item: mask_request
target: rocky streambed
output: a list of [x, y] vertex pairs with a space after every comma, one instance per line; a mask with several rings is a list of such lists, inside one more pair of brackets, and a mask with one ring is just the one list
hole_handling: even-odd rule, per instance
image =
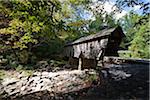
[[100, 81], [100, 85], [96, 85], [89, 89], [85, 96], [82, 96], [80, 100], [149, 100], [149, 63], [137, 63], [133, 62], [135, 63], [131, 63], [113, 64], [109, 64], [108, 63], [107, 68], [101, 70]]
[[21, 74], [16, 78], [11, 78], [8, 77], [1, 81], [0, 89], [1, 99], [12, 99], [17, 100], [15, 99], [23, 100], [27, 100], [27, 98], [34, 99], [39, 99], [46, 100], [51, 98], [49, 97], [56, 97], [56, 94], [63, 94], [81, 90], [87, 88], [91, 86], [92, 82], [93, 81], [98, 79], [98, 74], [93, 70], [74, 70], [70, 71], [64, 70], [65, 71], [51, 72], [36, 72], [31, 76], [26, 77], [21, 75]]
[[17, 78], [8, 78], [8, 77], [1, 81], [0, 88], [1, 100], [29, 100], [27, 99], [34, 100], [130, 100], [149, 100], [149, 63], [137, 63], [133, 63], [111, 64], [106, 64], [105, 63], [106, 67], [98, 71], [98, 70], [89, 69], [79, 70], [65, 70], [54, 72], [45, 72], [47, 71], [39, 72], [35, 72], [30, 76], [27, 77], [22, 75], [18, 74]]

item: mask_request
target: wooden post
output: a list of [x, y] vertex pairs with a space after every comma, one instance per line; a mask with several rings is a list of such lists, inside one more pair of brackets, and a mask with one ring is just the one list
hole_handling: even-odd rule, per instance
[[81, 70], [82, 63], [82, 59], [80, 57], [79, 60], [78, 70]]
[[[104, 57], [105, 49], [103, 48], [102, 47], [96, 59], [98, 63], [98, 66], [104, 67]], [[100, 64], [101, 64], [101, 65], [100, 66]]]
[[102, 50], [99, 51], [101, 52], [99, 52], [97, 58], [95, 59], [99, 61], [101, 56], [102, 56]]

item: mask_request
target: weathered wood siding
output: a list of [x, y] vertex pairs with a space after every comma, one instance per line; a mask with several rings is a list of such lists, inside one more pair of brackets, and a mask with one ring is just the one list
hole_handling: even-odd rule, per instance
[[[118, 54], [117, 55], [118, 48], [120, 44], [122, 39], [125, 35], [124, 35], [122, 30], [121, 27], [117, 26], [119, 27], [109, 29], [105, 29], [95, 34], [90, 35], [85, 37], [81, 37], [81, 38], [73, 42], [66, 45], [65, 50], [65, 56], [69, 57], [73, 57], [80, 58], [80, 56], [81, 56], [88, 59], [94, 59], [98, 57], [98, 58], [101, 57], [102, 54], [101, 55], [102, 51], [103, 51], [103, 55], [104, 53], [106, 57], [107, 56], [117, 56]], [[102, 49], [103, 47], [103, 50]], [[105, 51], [105, 53], [104, 52]]]
[[[122, 39], [125, 35], [124, 35], [122, 30], [121, 27], [116, 27], [118, 28], [106, 29], [105, 29], [95, 34], [90, 35], [85, 37], [82, 37], [75, 41], [66, 45], [65, 48], [65, 54], [63, 54], [71, 59], [69, 60], [70, 64], [72, 64], [76, 66], [78, 66], [79, 69], [81, 65], [83, 69], [84, 68], [91, 68], [97, 66], [99, 60], [103, 61], [103, 57], [106, 56], [118, 56], [118, 55], [117, 51]], [[80, 64], [80, 62], [81, 62], [83, 63]], [[73, 58], [70, 58], [71, 56]], [[101, 64], [103, 64], [102, 62]], [[78, 65], [79, 63], [79, 66]]]
[[76, 44], [78, 45], [67, 46], [65, 49], [65, 55], [68, 57], [74, 57], [79, 58], [82, 54], [82, 57], [89, 59], [95, 59], [98, 55], [101, 49], [102, 48], [106, 48], [108, 42], [108, 38], [105, 39], [92, 41], [86, 43]]

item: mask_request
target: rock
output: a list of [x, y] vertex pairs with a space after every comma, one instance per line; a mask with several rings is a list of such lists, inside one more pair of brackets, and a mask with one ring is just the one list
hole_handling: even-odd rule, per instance
[[[65, 71], [51, 72], [38, 72], [32, 73], [35, 75], [28, 77], [24, 77], [17, 80], [16, 79], [7, 81], [5, 80], [3, 83], [4, 86], [5, 84], [5, 89], [8, 94], [6, 95], [9, 96], [17, 96], [24, 95], [32, 93], [40, 92], [41, 91], [45, 91], [45, 90], [51, 93], [53, 92], [56, 93], [63, 93], [61, 92], [67, 93], [72, 91], [76, 91], [81, 89], [87, 87], [84, 83], [85, 79], [89, 79], [86, 77], [88, 77], [92, 74], [94, 74], [94, 70], [93, 72], [89, 74], [88, 70], [86, 70], [87, 72], [86, 74], [84, 70], [82, 71], [75, 70], [71, 71], [67, 71], [63, 70]], [[71, 99], [73, 98], [69, 97], [70, 100], [73, 100]], [[5, 83], [6, 82], [8, 83]]]
[[51, 71], [56, 72], [61, 70], [61, 68], [57, 67], [56, 67]]
[[47, 61], [40, 61], [35, 65], [41, 68], [44, 68], [48, 66], [49, 65]]
[[74, 100], [73, 97], [72, 98], [69, 94], [68, 99], [69, 100]]
[[15, 83], [19, 81], [18, 79], [14, 78], [5, 78], [3, 81], [5, 82], [2, 82], [2, 85], [6, 86], [15, 84]]
[[25, 75], [20, 74], [18, 76], [19, 80], [20, 79], [26, 76], [23, 76]]
[[49, 76], [49, 72], [42, 72], [42, 77], [48, 77]]
[[131, 74], [127, 74], [126, 72], [118, 70], [110, 70], [109, 73], [111, 74], [112, 78], [116, 80], [117, 81], [123, 79], [125, 79], [131, 76]]
[[37, 76], [32, 78], [34, 81], [35, 82], [37, 83], [41, 78]]
[[22, 88], [21, 86], [21, 91], [24, 91], [26, 87], [24, 85]]
[[41, 76], [43, 74], [40, 72], [35, 72], [34, 71], [33, 76]]
[[36, 91], [40, 91], [41, 87], [42, 89], [43, 84], [37, 84], [36, 87], [35, 86], [33, 90], [36, 92]]

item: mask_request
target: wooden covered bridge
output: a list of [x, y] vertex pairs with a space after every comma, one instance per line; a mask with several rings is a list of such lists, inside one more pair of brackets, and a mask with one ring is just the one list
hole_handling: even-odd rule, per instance
[[119, 48], [119, 46], [123, 37], [125, 36], [123, 32], [121, 27], [119, 26], [112, 28], [106, 28], [95, 34], [90, 35], [85, 37], [82, 37], [71, 43], [69, 43], [65, 45], [64, 54], [67, 57], [69, 57], [69, 64], [73, 66], [78, 66], [79, 69], [84, 68], [95, 68], [96, 65], [97, 67], [97, 63], [99, 60], [103, 62], [103, 57], [106, 56], [118, 56], [118, 54], [117, 52]]

